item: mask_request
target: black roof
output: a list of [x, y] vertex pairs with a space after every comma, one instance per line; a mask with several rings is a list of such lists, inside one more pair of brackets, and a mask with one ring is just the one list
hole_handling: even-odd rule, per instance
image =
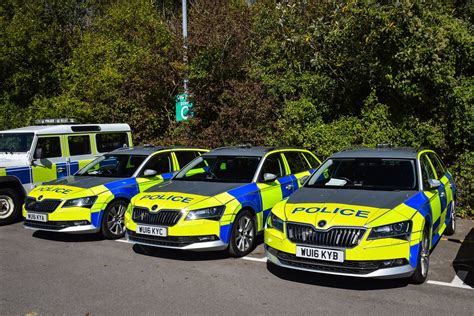
[[134, 155], [149, 155], [162, 150], [184, 149], [197, 149], [196, 147], [178, 146], [171, 146], [167, 147], [163, 146], [154, 146], [144, 145], [146, 146], [141, 146], [129, 147], [119, 148], [110, 152], [111, 153], [115, 154]]
[[282, 147], [260, 146], [243, 145], [234, 146], [224, 147], [217, 148], [207, 153], [203, 154], [205, 156], [244, 156], [261, 157], [265, 156], [268, 152], [281, 149], [289, 149], [302, 150], [302, 149], [291, 147]]
[[404, 147], [400, 147], [396, 148], [365, 148], [344, 150], [339, 152], [332, 155], [331, 158], [390, 158], [411, 159], [415, 159], [418, 157], [418, 153], [423, 149], [418, 148]]

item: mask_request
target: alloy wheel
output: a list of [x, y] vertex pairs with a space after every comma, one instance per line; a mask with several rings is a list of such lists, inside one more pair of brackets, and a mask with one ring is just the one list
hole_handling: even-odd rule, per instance
[[107, 227], [110, 232], [115, 235], [122, 235], [125, 230], [124, 220], [124, 216], [126, 209], [124, 205], [118, 204], [110, 209], [107, 215]]
[[13, 200], [10, 196], [4, 195], [0, 195], [0, 218], [8, 218], [14, 210], [14, 204]]
[[236, 232], [235, 243], [239, 251], [244, 252], [248, 250], [252, 246], [255, 235], [255, 231], [253, 223], [251, 218], [247, 216], [242, 216], [239, 220], [238, 224], [238, 228]]

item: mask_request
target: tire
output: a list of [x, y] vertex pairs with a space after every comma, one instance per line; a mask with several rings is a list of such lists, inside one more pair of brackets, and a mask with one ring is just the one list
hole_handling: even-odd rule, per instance
[[125, 214], [127, 207], [129, 203], [123, 200], [117, 200], [111, 202], [106, 208], [103, 215], [101, 223], [101, 233], [105, 238], [110, 239], [116, 239], [123, 238], [125, 234], [124, 214]]
[[456, 214], [455, 203], [453, 200], [452, 204], [451, 213], [448, 215], [451, 217], [450, 220], [447, 225], [444, 233], [445, 235], [450, 236], [454, 234], [456, 229]]
[[420, 245], [420, 249], [417, 260], [417, 266], [414, 273], [411, 278], [411, 282], [415, 284], [421, 284], [425, 282], [427, 278], [429, 269], [430, 244], [431, 243], [430, 238], [430, 232], [428, 226], [425, 226], [423, 231], [422, 238]]
[[0, 225], [5, 225], [13, 223], [17, 221], [21, 218], [21, 209], [22, 201], [21, 197], [15, 190], [8, 188], [2, 188], [0, 191]]
[[239, 213], [235, 219], [232, 229], [230, 241], [228, 250], [230, 254], [235, 257], [241, 257], [245, 256], [255, 249], [256, 243], [257, 228], [256, 225], [255, 216], [248, 210], [244, 210]]

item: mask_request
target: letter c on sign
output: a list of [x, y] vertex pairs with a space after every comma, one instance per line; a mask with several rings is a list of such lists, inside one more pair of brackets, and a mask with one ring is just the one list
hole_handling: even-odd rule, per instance
[[181, 108], [181, 115], [183, 119], [187, 120], [189, 117], [189, 106], [186, 105]]

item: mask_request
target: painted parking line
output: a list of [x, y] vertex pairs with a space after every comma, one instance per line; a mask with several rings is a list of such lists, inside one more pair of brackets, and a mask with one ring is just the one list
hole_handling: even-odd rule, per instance
[[127, 243], [129, 242], [125, 239], [116, 239], [115, 241], [120, 242]]
[[262, 258], [258, 258], [252, 257], [246, 256], [248, 257], [243, 257], [240, 259], [251, 261], [260, 262], [264, 263], [267, 262], [267, 258], [266, 257]]
[[464, 283], [463, 279], [467, 278], [468, 272], [469, 271], [458, 271], [458, 272], [450, 283], [446, 282], [435, 281], [429, 280], [426, 282], [429, 284], [453, 287], [465, 289], [474, 290], [472, 287]]

